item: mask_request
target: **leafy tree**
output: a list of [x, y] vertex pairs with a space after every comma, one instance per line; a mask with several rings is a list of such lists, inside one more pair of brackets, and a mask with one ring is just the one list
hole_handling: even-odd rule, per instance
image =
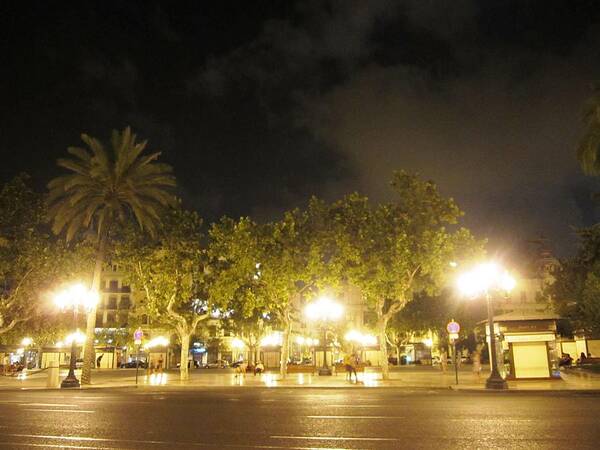
[[218, 309], [223, 310], [224, 305], [213, 302], [210, 296], [210, 290], [217, 274], [209, 264], [208, 253], [203, 244], [202, 221], [196, 213], [173, 207], [163, 217], [163, 225], [157, 229], [155, 237], [151, 239], [139, 232], [130, 232], [125, 244], [117, 248], [117, 259], [129, 276], [132, 287], [144, 296], [142, 307], [154, 325], [167, 326], [175, 332], [181, 345], [180, 379], [185, 380], [189, 378], [187, 363], [189, 352], [190, 339], [197, 329], [200, 322], [209, 319], [212, 313]]
[[480, 247], [465, 228], [451, 232], [446, 229], [447, 225], [455, 224], [462, 213], [452, 199], [445, 199], [438, 192], [434, 183], [403, 172], [395, 172], [392, 184], [396, 197], [393, 203], [372, 205], [367, 198], [353, 194], [334, 204], [338, 250], [338, 257], [343, 263], [348, 281], [360, 289], [369, 307], [377, 314], [376, 328], [378, 333], [382, 362], [382, 372], [384, 379], [389, 377], [387, 342], [387, 327], [390, 320], [421, 292], [431, 295], [438, 293], [449, 273], [449, 263], [472, 254]]
[[[71, 254], [63, 245], [52, 238], [50, 231], [46, 226], [43, 196], [33, 191], [28, 185], [28, 176], [20, 175], [4, 185], [0, 193], [0, 335], [16, 331], [23, 333], [25, 323], [30, 331], [36, 328], [36, 323], [46, 321], [44, 314], [53, 307], [47, 296], [48, 292], [54, 288], [53, 284], [59, 281], [69, 270], [69, 262], [77, 253]], [[79, 266], [79, 263], [70, 266]]]
[[600, 176], [600, 84], [597, 83], [592, 86], [593, 94], [587, 101], [584, 108], [583, 121], [585, 127], [585, 131], [579, 143], [577, 150], [577, 157], [583, 171], [587, 175]]
[[256, 359], [257, 353], [261, 340], [274, 330], [274, 324], [267, 312], [263, 312], [260, 308], [256, 308], [249, 312], [245, 312], [243, 306], [237, 302], [233, 302], [229, 307], [232, 312], [230, 316], [222, 320], [223, 327], [243, 342], [248, 349], [249, 357], [249, 363], [253, 365], [256, 363]]
[[544, 289], [544, 295], [549, 297], [557, 313], [572, 322], [576, 330], [582, 331], [591, 336], [600, 336], [600, 224], [589, 228], [578, 230], [580, 241], [578, 252], [574, 257], [562, 261], [560, 265], [553, 272], [554, 281]]
[[474, 343], [471, 339], [477, 323], [485, 318], [485, 303], [481, 299], [476, 301], [467, 301], [455, 295], [450, 287], [441, 291], [439, 295], [432, 296], [422, 293], [415, 295], [413, 299], [389, 321], [387, 333], [388, 342], [395, 347], [397, 352], [399, 346], [408, 343], [416, 335], [431, 331], [437, 334], [441, 346], [448, 346], [446, 326], [448, 322], [453, 319], [459, 322], [461, 326], [460, 336], [457, 344], [458, 348], [465, 347], [474, 350]]
[[306, 210], [296, 209], [285, 213], [281, 220], [263, 225], [258, 225], [245, 217], [237, 222], [226, 218], [212, 228], [211, 233], [214, 243], [214, 257], [219, 257], [221, 266], [218, 294], [221, 298], [232, 298], [235, 291], [243, 287], [247, 290], [246, 301], [249, 309], [268, 313], [283, 329], [280, 363], [281, 376], [285, 376], [289, 354], [289, 340], [294, 322], [299, 312], [297, 306], [302, 298], [310, 297], [321, 288], [336, 283], [333, 275], [334, 261], [328, 261], [328, 256], [332, 251], [327, 219], [328, 211], [324, 203], [312, 198]]
[[[81, 139], [89, 148], [71, 147], [67, 150], [74, 158], [58, 160], [58, 165], [67, 170], [69, 174], [57, 177], [49, 183], [49, 215], [53, 222], [53, 230], [56, 234], [65, 233], [67, 241], [72, 241], [81, 231], [93, 231], [97, 237], [95, 263], [91, 287], [98, 292], [100, 285], [100, 279], [109, 241], [116, 225], [124, 223], [133, 218], [141, 229], [153, 234], [160, 222], [160, 210], [174, 204], [174, 198], [167, 190], [176, 184], [169, 165], [156, 163], [161, 152], [143, 153], [148, 142], [138, 142], [128, 126], [122, 132], [113, 131], [109, 150], [97, 139], [82, 133]], [[91, 381], [91, 369], [94, 365], [93, 347], [96, 311], [88, 313], [82, 382], [88, 385]]]

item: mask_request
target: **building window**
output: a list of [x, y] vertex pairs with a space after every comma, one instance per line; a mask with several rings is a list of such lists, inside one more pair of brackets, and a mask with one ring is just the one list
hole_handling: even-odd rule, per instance
[[128, 314], [126, 313], [122, 313], [118, 315], [118, 325], [123, 328], [127, 326], [128, 322]]
[[521, 303], [526, 303], [527, 301], [527, 296], [526, 291], [521, 291], [520, 296]]
[[107, 313], [107, 316], [106, 325], [110, 327], [114, 327], [116, 321], [116, 317], [115, 313]]
[[109, 291], [112, 292], [117, 292], [118, 290], [118, 280], [110, 280], [109, 285]]
[[113, 296], [110, 296], [108, 300], [108, 304], [107, 309], [117, 309], [117, 298]]
[[129, 296], [122, 296], [119, 304], [119, 308], [122, 309], [129, 309], [131, 305]]
[[145, 314], [144, 313], [141, 317], [142, 326], [143, 325], [148, 325], [148, 316]]
[[132, 292], [131, 291], [131, 289], [129, 285], [122, 285], [121, 292], [128, 293]]
[[98, 312], [96, 315], [96, 327], [99, 328], [103, 327], [103, 314], [102, 312]]

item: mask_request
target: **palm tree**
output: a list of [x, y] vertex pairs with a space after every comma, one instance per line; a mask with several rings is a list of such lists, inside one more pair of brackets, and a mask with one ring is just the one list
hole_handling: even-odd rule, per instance
[[[114, 130], [108, 152], [98, 139], [82, 134], [81, 139], [90, 148], [71, 147], [67, 150], [74, 158], [57, 160], [57, 164], [71, 173], [54, 178], [48, 185], [49, 191], [48, 202], [49, 216], [53, 222], [53, 231], [57, 234], [65, 233], [67, 241], [71, 241], [80, 232], [93, 231], [96, 237], [96, 256], [92, 284], [92, 290], [99, 291], [101, 274], [111, 230], [116, 225], [133, 219], [143, 231], [153, 234], [160, 222], [160, 210], [175, 204], [175, 197], [168, 191], [176, 185], [171, 166], [155, 162], [161, 153], [142, 154], [148, 141], [136, 142], [136, 136], [128, 126], [121, 132]], [[82, 382], [88, 385], [91, 381], [91, 369], [94, 363], [93, 348], [96, 313], [95, 308], [87, 316], [86, 338]]]
[[594, 84], [592, 88], [594, 92], [591, 97], [587, 100], [584, 111], [583, 119], [586, 129], [584, 134], [577, 149], [577, 157], [583, 171], [586, 175], [596, 176], [600, 176], [600, 84]]

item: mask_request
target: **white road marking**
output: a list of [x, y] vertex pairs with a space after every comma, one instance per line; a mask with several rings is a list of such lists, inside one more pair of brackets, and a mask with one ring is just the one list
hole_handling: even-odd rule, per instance
[[405, 419], [405, 416], [355, 416], [333, 415], [308, 415], [307, 418], [324, 419]]
[[332, 405], [327, 405], [331, 407], [346, 408], [382, 408], [386, 407], [388, 408], [391, 406], [387, 405], [360, 405], [354, 404], [350, 405], [342, 404], [337, 404]]
[[55, 448], [83, 449], [109, 450], [113, 450], [113, 447], [101, 447], [93, 446], [95, 447], [87, 446], [70, 445], [58, 444], [46, 444], [26, 443], [4, 442], [0, 442], [0, 446], [9, 446], [10, 448], [14, 448], [16, 444], [20, 447], [32, 447]]
[[387, 438], [365, 437], [349, 437], [327, 436], [284, 436], [274, 435], [269, 437], [272, 439], [278, 439], [301, 440], [326, 440], [349, 441], [398, 441], [398, 438]]
[[57, 407], [72, 407], [76, 408], [80, 406], [78, 405], [72, 404], [68, 404], [48, 403], [20, 403], [19, 406], [36, 406]]
[[[178, 446], [209, 447], [215, 448], [215, 443], [186, 442], [125, 439], [93, 438], [94, 437], [74, 436], [44, 435], [7, 433], [2, 437], [15, 437], [30, 438], [47, 439], [67, 441], [100, 442], [159, 445]], [[227, 443], [218, 443], [219, 447], [248, 448], [277, 449], [310, 450], [314, 450], [314, 447], [309, 447], [266, 445], [239, 444]], [[16, 445], [21, 446], [27, 446], [53, 448], [98, 449], [108, 449], [114, 447], [98, 447], [57, 444], [42, 444], [14, 442], [8, 443], [0, 441], [0, 445], [9, 444], [13, 447]], [[319, 447], [320, 450], [350, 450], [342, 447]]]
[[50, 412], [71, 413], [86, 413], [90, 414], [96, 412], [93, 410], [77, 410], [69, 409], [71, 410], [63, 409], [46, 409], [28, 408], [23, 409], [26, 411], [46, 412]]

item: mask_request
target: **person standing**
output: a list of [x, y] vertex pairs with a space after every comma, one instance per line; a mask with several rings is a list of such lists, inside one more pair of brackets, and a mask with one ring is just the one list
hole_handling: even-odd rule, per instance
[[441, 350], [440, 355], [440, 361], [441, 369], [443, 373], [446, 373], [448, 364], [448, 360], [447, 362], [448, 356], [447, 351], [445, 348]]
[[350, 358], [350, 371], [349, 378], [351, 382], [352, 380], [352, 374], [354, 375], [355, 383], [358, 382], [357, 375], [357, 369], [359, 362], [359, 361], [358, 357], [356, 353], [353, 353]]

